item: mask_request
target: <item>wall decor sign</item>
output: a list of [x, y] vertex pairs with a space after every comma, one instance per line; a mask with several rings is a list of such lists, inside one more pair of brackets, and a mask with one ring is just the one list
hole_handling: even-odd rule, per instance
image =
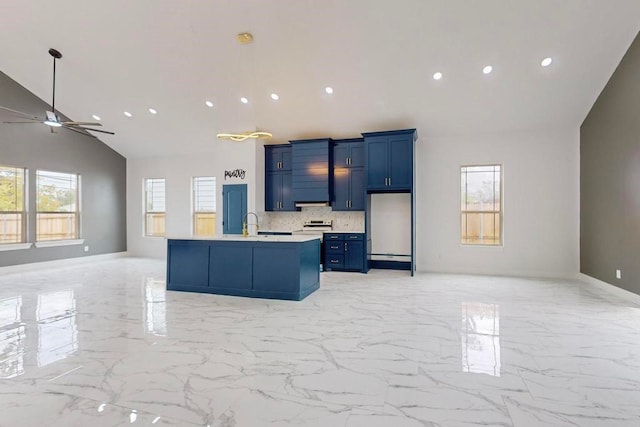
[[242, 169], [238, 169], [234, 170], [225, 170], [224, 177], [225, 181], [229, 178], [238, 178], [244, 180], [246, 174], [246, 170]]

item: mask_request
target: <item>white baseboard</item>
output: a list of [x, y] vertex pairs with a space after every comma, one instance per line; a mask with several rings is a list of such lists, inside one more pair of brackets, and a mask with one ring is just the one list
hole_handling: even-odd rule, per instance
[[640, 295], [634, 293], [626, 290], [583, 273], [579, 273], [579, 280], [592, 285], [609, 293], [637, 304], [640, 304]]
[[32, 271], [35, 269], [42, 269], [76, 265], [80, 264], [126, 257], [129, 255], [127, 251], [121, 252], [97, 255], [62, 259], [49, 261], [31, 263], [0, 267], [0, 275], [5, 274], [16, 273], [28, 271]]

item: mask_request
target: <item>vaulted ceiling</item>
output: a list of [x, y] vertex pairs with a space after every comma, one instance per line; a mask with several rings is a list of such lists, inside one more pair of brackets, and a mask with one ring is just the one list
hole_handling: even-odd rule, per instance
[[[417, 126], [421, 136], [579, 126], [640, 29], [640, 1], [634, 0], [218, 0], [214, 1], [136, 0], [26, 0], [3, 3], [0, 18], [0, 70], [46, 101], [51, 99], [51, 58], [46, 51], [53, 46], [65, 55], [58, 63], [57, 108], [73, 120], [91, 120], [93, 113], [100, 116], [105, 129], [116, 131], [116, 136], [101, 136], [101, 140], [129, 158], [215, 151], [217, 132], [235, 132], [259, 129], [272, 132], [274, 143], [308, 137], [354, 137], [364, 132]], [[235, 34], [250, 31], [256, 40], [251, 45], [239, 45]], [[554, 58], [551, 66], [544, 68], [539, 65], [544, 57]], [[492, 64], [493, 72], [485, 76], [481, 69]], [[435, 71], [444, 74], [441, 80], [432, 79]], [[326, 85], [335, 88], [331, 96], [325, 92]], [[239, 102], [242, 95], [250, 100], [246, 105]], [[281, 99], [273, 101], [269, 94], [277, 93]], [[158, 111], [157, 116], [149, 113], [150, 106]]]

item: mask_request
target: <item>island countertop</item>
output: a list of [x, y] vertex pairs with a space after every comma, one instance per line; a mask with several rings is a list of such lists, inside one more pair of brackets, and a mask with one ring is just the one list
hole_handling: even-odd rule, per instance
[[192, 237], [170, 236], [167, 237], [168, 240], [183, 240], [224, 241], [231, 242], [229, 241], [248, 242], [275, 242], [298, 243], [305, 242], [320, 238], [320, 236], [308, 235], [253, 235], [249, 236], [235, 235], [220, 235], [222, 236], [206, 237]]
[[237, 296], [291, 300], [301, 300], [319, 288], [320, 283], [320, 236], [300, 235], [277, 235], [255, 236], [227, 235], [210, 238], [188, 239], [167, 238], [167, 290], [220, 294]]

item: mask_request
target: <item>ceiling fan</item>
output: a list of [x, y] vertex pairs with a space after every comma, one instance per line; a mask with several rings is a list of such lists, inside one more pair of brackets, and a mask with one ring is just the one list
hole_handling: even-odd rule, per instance
[[56, 134], [56, 129], [61, 127], [86, 136], [96, 137], [83, 131], [90, 131], [113, 135], [113, 132], [90, 128], [84, 126], [102, 126], [102, 124], [97, 122], [87, 122], [61, 121], [55, 112], [56, 65], [56, 59], [62, 58], [62, 54], [57, 50], [52, 48], [48, 52], [53, 58], [53, 98], [51, 106], [51, 111], [46, 111], [44, 118], [39, 117], [9, 108], [0, 106], [0, 110], [4, 110], [19, 116], [30, 121], [7, 121], [3, 123], [20, 124], [43, 123], [51, 128], [51, 132]]

